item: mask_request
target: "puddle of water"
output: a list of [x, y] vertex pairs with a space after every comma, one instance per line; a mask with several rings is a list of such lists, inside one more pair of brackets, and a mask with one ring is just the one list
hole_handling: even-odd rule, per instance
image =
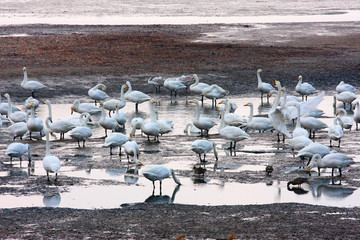
[[[164, 203], [164, 202], [184, 204], [209, 205], [231, 205], [264, 204], [294, 202], [321, 205], [343, 207], [351, 207], [360, 206], [359, 200], [360, 194], [360, 190], [343, 185], [329, 185], [326, 181], [307, 184], [303, 184], [301, 189], [293, 186], [289, 191], [286, 187], [286, 182], [278, 182], [271, 185], [263, 183], [250, 184], [246, 184], [231, 182], [222, 182], [215, 180], [195, 178], [180, 178], [182, 185], [178, 187], [171, 179], [163, 181], [162, 196], [159, 195], [159, 186], [156, 182], [155, 196], [152, 195], [152, 183], [140, 175], [137, 184], [102, 185], [74, 187], [69, 187], [68, 191], [63, 193], [58, 194], [54, 193], [41, 195], [26, 196], [0, 195], [0, 203], [3, 208], [46, 206], [53, 206], [85, 209], [104, 208], [114, 208], [119, 207], [123, 204], [142, 202], [147, 201]], [[49, 192], [56, 192], [56, 188], [50, 188]], [[118, 177], [120, 182], [124, 182], [121, 177]]]

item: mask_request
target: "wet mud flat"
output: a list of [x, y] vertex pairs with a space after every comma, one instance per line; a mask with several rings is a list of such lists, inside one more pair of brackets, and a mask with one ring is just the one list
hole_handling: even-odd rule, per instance
[[[330, 38], [324, 37], [298, 38], [291, 42], [269, 45], [247, 43], [208, 43], [194, 42], [202, 33], [216, 30], [216, 26], [91, 27], [45, 26], [29, 26], [22, 30], [17, 27], [7, 29], [10, 34], [19, 31], [32, 31], [28, 37], [0, 38], [2, 48], [1, 81], [4, 90], [13, 94], [15, 101], [19, 103], [27, 98], [20, 86], [23, 66], [28, 66], [30, 76], [36, 77], [51, 88], [38, 94], [40, 99], [50, 98], [53, 103], [70, 103], [76, 98], [88, 99], [86, 94], [89, 87], [100, 81], [106, 84], [111, 95], [118, 93], [126, 79], [137, 83], [137, 88], [153, 95], [154, 90], [146, 84], [148, 77], [156, 75], [173, 76], [190, 73], [198, 73], [202, 80], [209, 83], [216, 83], [231, 91], [232, 96], [256, 96], [256, 68], [264, 68], [263, 81], [277, 79], [293, 90], [299, 74], [306, 75], [318, 89], [332, 90], [341, 79], [359, 88], [359, 53], [358, 36], [349, 35]], [[136, 239], [175, 239], [184, 233], [186, 239], [226, 239], [234, 232], [239, 239], [260, 238], [287, 238], [294, 239], [305, 238], [320, 239], [333, 238], [358, 239], [359, 208], [342, 208], [294, 203], [282, 203], [259, 205], [231, 206], [203, 206], [176, 204], [135, 203], [122, 205], [117, 208], [87, 210], [64, 208], [29, 208], [1, 209], [0, 238], [113, 238]], [[259, 183], [270, 184], [280, 181], [289, 181], [298, 176], [307, 176], [304, 171], [285, 175], [286, 169], [302, 164], [283, 143], [277, 143], [275, 133], [251, 133], [252, 140], [240, 143], [234, 156], [227, 155], [225, 142], [217, 134], [217, 130], [212, 130], [209, 139], [216, 142], [221, 149], [219, 164], [265, 166], [271, 159], [275, 159], [273, 175], [269, 176], [262, 170], [247, 170], [238, 172], [214, 170], [214, 158], [209, 154], [207, 178], [244, 183]], [[82, 178], [60, 175], [58, 182], [49, 184], [44, 175], [35, 175], [27, 172], [25, 160], [21, 169], [17, 160], [12, 167], [4, 152], [10, 140], [2, 135], [0, 172], [12, 170], [10, 175], [1, 177], [1, 194], [11, 194], [21, 196], [31, 196], [35, 194], [44, 194], [54, 186], [65, 192], [72, 186], [123, 184], [113, 180], [97, 180], [87, 181]], [[87, 144], [87, 149], [78, 148], [77, 143], [70, 140], [51, 142], [53, 154], [61, 156], [63, 168], [74, 167], [79, 170], [117, 168], [128, 165], [124, 155], [120, 163], [118, 156], [109, 157], [108, 149], [100, 147], [103, 143], [102, 133], [98, 132]], [[141, 160], [146, 164], [166, 164], [169, 160], [180, 159], [198, 164], [198, 157], [187, 149], [196, 137], [173, 135], [160, 137], [160, 143], [149, 143], [139, 135], [135, 139], [141, 146]], [[359, 155], [359, 131], [346, 132], [340, 151], [354, 157]], [[359, 164], [357, 163], [343, 171], [343, 177], [335, 179], [337, 183], [341, 182], [352, 187], [359, 187]], [[40, 167], [45, 147], [44, 141], [33, 141], [34, 163]], [[328, 145], [327, 131], [320, 131], [315, 141]], [[193, 171], [189, 168], [176, 171], [180, 177], [193, 177]], [[163, 89], [158, 98], [168, 102], [168, 92]], [[310, 181], [318, 180], [317, 173], [313, 172]], [[181, 138], [176, 150], [170, 147]], [[331, 179], [328, 170], [321, 178]], [[178, 103], [185, 104], [184, 96]]]

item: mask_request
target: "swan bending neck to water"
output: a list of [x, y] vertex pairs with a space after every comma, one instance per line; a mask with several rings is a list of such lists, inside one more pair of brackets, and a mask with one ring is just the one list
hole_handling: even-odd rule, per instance
[[153, 192], [154, 194], [155, 186], [155, 181], [159, 181], [160, 183], [160, 195], [162, 191], [162, 180], [171, 176], [172, 176], [175, 183], [179, 185], [181, 185], [181, 183], [179, 179], [176, 176], [173, 170], [174, 169], [169, 169], [164, 166], [160, 165], [153, 165], [143, 170], [142, 175], [143, 173], [144, 177], [153, 182]]
[[322, 157], [318, 154], [314, 154], [307, 168], [307, 172], [310, 173], [310, 171], [315, 165], [316, 163], [318, 170], [318, 174], [320, 177], [320, 168], [332, 168], [332, 178], [334, 175], [334, 169], [337, 168], [339, 169], [339, 176], [342, 176], [342, 172], [341, 169], [345, 167], [355, 163], [353, 159], [346, 155], [341, 153], [331, 153]]

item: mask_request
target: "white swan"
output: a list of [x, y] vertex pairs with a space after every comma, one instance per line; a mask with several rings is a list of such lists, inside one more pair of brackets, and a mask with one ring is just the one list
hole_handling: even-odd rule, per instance
[[301, 95], [303, 100], [304, 100], [304, 95], [306, 98], [306, 101], [309, 94], [310, 95], [318, 92], [317, 91], [311, 84], [310, 84], [306, 82], [303, 83], [302, 81], [302, 77], [303, 76], [299, 75], [298, 80], [298, 82], [295, 88], [295, 91]]
[[113, 118], [117, 121], [119, 125], [120, 125], [124, 128], [125, 128], [125, 124], [127, 120], [127, 116], [125, 112], [119, 112], [119, 105], [117, 104], [115, 104], [116, 108], [115, 114], [111, 117]]
[[[340, 147], [341, 138], [342, 138], [344, 134], [342, 129], [341, 124], [342, 121], [340, 117], [336, 117], [334, 120], [334, 125], [331, 125], [328, 130], [328, 134], [330, 141], [330, 147], [332, 147], [332, 140], [337, 141], [338, 141], [338, 147]], [[338, 123], [339, 121], [340, 123], [340, 124]]]
[[22, 80], [21, 87], [27, 90], [31, 90], [32, 92], [32, 97], [34, 97], [34, 91], [42, 89], [47, 87], [43, 84], [37, 81], [32, 80], [30, 81], [28, 80], [27, 71], [26, 67], [23, 68], [24, 75], [23, 82]]
[[75, 99], [71, 108], [71, 113], [72, 115], [74, 111], [80, 113], [80, 114], [85, 113], [89, 113], [90, 115], [94, 115], [100, 113], [101, 111], [101, 109], [94, 105], [90, 103], [80, 103], [80, 102], [77, 98], [76, 101]]
[[12, 137], [14, 141], [18, 136], [22, 141], [22, 137], [28, 132], [27, 124], [24, 122], [17, 122], [8, 127], [5, 131], [6, 132]]
[[6, 152], [6, 153], [9, 157], [10, 155], [11, 164], [13, 158], [16, 157], [20, 159], [20, 163], [22, 161], [22, 157], [27, 151], [28, 153], [28, 160], [30, 163], [31, 159], [31, 152], [30, 150], [31, 148], [29, 144], [16, 143], [12, 143], [7, 147]]
[[55, 181], [57, 181], [57, 176], [60, 171], [61, 165], [60, 160], [58, 157], [51, 155], [50, 146], [50, 142], [49, 137], [50, 131], [49, 129], [45, 129], [46, 139], [46, 155], [43, 159], [43, 166], [47, 174], [47, 180], [50, 181], [49, 174], [50, 173], [55, 173], [56, 179], [55, 177]]
[[[5, 115], [7, 116], [8, 114], [8, 103], [2, 102], [1, 97], [1, 93], [0, 96], [0, 114]], [[12, 112], [20, 111], [20, 108], [19, 110], [16, 106], [12, 105]]]
[[202, 95], [212, 100], [212, 106], [216, 106], [216, 100], [224, 97], [228, 95], [229, 93], [229, 91], [222, 88], [216, 84], [212, 84], [212, 85], [202, 90]]
[[185, 134], [189, 134], [190, 131], [190, 135], [199, 135], [201, 134], [201, 130], [195, 126], [191, 121], [190, 123], [186, 124], [185, 129], [184, 127], [184, 132]]
[[27, 123], [27, 127], [29, 131], [30, 139], [31, 141], [32, 137], [31, 135], [32, 133], [33, 132], [40, 132], [42, 131], [44, 127], [43, 123], [41, 119], [36, 117], [35, 114], [35, 112], [33, 104], [31, 104], [31, 116], [28, 120]]
[[[144, 119], [140, 117], [137, 117], [132, 119], [130, 125], [132, 129], [138, 121], [139, 122], [144, 123]], [[138, 125], [137, 124], [136, 129], [141, 129], [141, 127], [142, 126]]]
[[221, 122], [219, 128], [219, 132], [220, 136], [228, 140], [230, 140], [230, 149], [235, 149], [236, 147], [236, 142], [241, 141], [247, 139], [251, 139], [249, 135], [244, 131], [238, 127], [230, 126], [225, 126], [225, 119], [223, 118], [222, 117]]
[[354, 121], [353, 117], [347, 115], [347, 114], [346, 110], [341, 108], [337, 110], [337, 114], [336, 115], [340, 117], [341, 121], [341, 126], [342, 128], [351, 130], [352, 127], [354, 123]]
[[224, 115], [220, 116], [224, 118], [225, 122], [225, 124], [230, 126], [234, 126], [238, 127], [243, 125], [246, 124], [247, 121], [244, 119], [239, 115], [235, 113], [231, 113], [230, 110], [231, 108], [230, 103], [228, 99], [224, 100], [226, 101], [222, 101], [218, 103], [220, 104], [224, 103], [225, 104], [225, 108]]
[[65, 133], [69, 132], [72, 129], [76, 127], [76, 125], [72, 122], [68, 120], [64, 120], [60, 119], [55, 121], [52, 120], [52, 112], [51, 101], [49, 100], [45, 100], [44, 103], [47, 104], [49, 114], [45, 122], [46, 127], [49, 128], [52, 132], [56, 133], [60, 133], [60, 140], [65, 138], [64, 137]]
[[29, 98], [25, 100], [25, 105], [26, 109], [29, 109], [30, 111], [31, 107], [31, 102], [33, 105], [35, 110], [39, 105], [40, 104], [38, 100], [32, 97], [29, 97]]
[[269, 93], [273, 90], [274, 90], [273, 86], [271, 84], [262, 82], [262, 80], [260, 74], [262, 71], [262, 69], [258, 69], [257, 72], [257, 76], [258, 84], [257, 89], [261, 94], [261, 102], [263, 102], [263, 94], [265, 94], [267, 95], [267, 99], [269, 102], [269, 97], [270, 97]]
[[349, 84], [347, 84], [343, 81], [342, 81], [337, 85], [336, 90], [339, 93], [344, 92], [346, 91], [354, 93], [356, 92], [356, 88], [353, 86]]
[[149, 84], [154, 86], [155, 88], [155, 92], [160, 92], [160, 87], [164, 85], [164, 79], [160, 76], [156, 76], [158, 77], [150, 77], [148, 80], [148, 82]]
[[334, 169], [337, 168], [339, 169], [339, 176], [343, 176], [342, 175], [341, 169], [345, 167], [355, 163], [355, 161], [347, 155], [340, 153], [331, 153], [322, 157], [321, 155], [317, 154], [314, 155], [309, 163], [307, 169], [308, 174], [312, 168], [315, 167], [315, 163], [316, 163], [318, 170], [318, 174], [320, 177], [320, 169], [323, 168], [332, 168], [332, 178], [334, 174]]
[[107, 98], [109, 97], [104, 91], [106, 90], [106, 86], [103, 84], [100, 83], [98, 84], [92, 88], [88, 90], [88, 94], [95, 102], [95, 106], [97, 102], [98, 101], [103, 101]]
[[[127, 87], [125, 84], [121, 86], [120, 100], [112, 98], [113, 99], [109, 99], [104, 102], [103, 103], [105, 109], [109, 111], [115, 111], [116, 109], [116, 104], [117, 104], [119, 109], [122, 109], [126, 104], [124, 93], [124, 89], [129, 87]], [[109, 113], [110, 115], [110, 112]]]
[[132, 157], [133, 157], [133, 161], [138, 165], [142, 165], [142, 164], [138, 159], [138, 155], [139, 157], [140, 152], [138, 144], [130, 139], [131, 140], [127, 141], [124, 145], [124, 149], [129, 163], [129, 158]]
[[269, 130], [274, 128], [273, 127], [269, 119], [270, 118], [260, 117], [253, 117], [253, 105], [250, 101], [249, 103], [247, 103], [243, 106], [249, 106], [250, 108], [250, 112], [247, 124], [246, 125], [246, 129], [250, 129], [257, 130], [260, 132]]
[[353, 117], [353, 119], [356, 125], [356, 130], [358, 130], [358, 125], [360, 122], [360, 116], [359, 103], [357, 100], [354, 104], [354, 106], [353, 106], [355, 110]]
[[196, 105], [196, 110], [195, 119], [193, 120], [193, 124], [198, 128], [201, 130], [201, 135], [203, 135], [203, 131], [205, 131], [205, 135], [209, 136], [208, 135], [208, 133], [211, 128], [215, 126], [215, 122], [212, 119], [208, 118], [200, 118], [200, 110], [199, 101], [197, 100], [191, 100], [190, 103], [195, 103]]
[[301, 135], [300, 136], [294, 137], [288, 140], [287, 143], [293, 150], [298, 150], [302, 149], [312, 143], [314, 143], [308, 137]]
[[107, 117], [104, 109], [103, 102], [100, 102], [101, 110], [101, 116], [99, 120], [99, 124], [105, 129], [105, 137], [107, 137], [107, 130], [110, 129], [111, 129], [113, 133], [114, 131], [115, 133], [116, 129], [120, 127], [119, 123], [114, 118], [108, 117]]
[[170, 94], [171, 98], [174, 92], [174, 97], [177, 97], [177, 92], [181, 90], [182, 89], [186, 89], [186, 84], [185, 86], [182, 82], [171, 80], [173, 79], [166, 79], [164, 82], [164, 87], [168, 89], [170, 92]]
[[298, 104], [293, 105], [296, 107], [298, 115], [297, 116], [297, 120], [295, 129], [293, 131], [293, 137], [295, 138], [301, 136], [307, 137], [308, 139], [309, 135], [309, 132], [305, 129], [301, 127], [301, 125], [300, 118], [301, 120], [300, 113], [300, 105]]
[[160, 129], [160, 135], [166, 134], [172, 132], [174, 128], [174, 125], [172, 121], [167, 119], [163, 119], [159, 120], [158, 117], [158, 113], [157, 109], [154, 109], [155, 113], [155, 117], [159, 125]]
[[196, 73], [195, 75], [194, 73], [193, 77], [195, 80], [195, 84], [194, 82], [191, 86], [190, 84], [190, 91], [191, 91], [195, 93], [200, 94], [202, 98], [201, 99], [202, 103], [203, 101], [203, 96], [202, 91], [210, 86], [211, 85], [207, 85], [209, 84], [199, 82], [199, 78]]
[[132, 87], [129, 81], [128, 82], [127, 80], [126, 85], [129, 89], [125, 94], [125, 99], [134, 103], [135, 103], [135, 110], [138, 111], [138, 104], [140, 104], [147, 101], [151, 100], [151, 97], [148, 95], [142, 92], [138, 91], [134, 91], [133, 92]]
[[194, 74], [192, 75], [183, 75], [179, 77], [178, 77], [174, 80], [180, 82], [186, 86], [186, 92], [188, 88], [194, 83], [195, 83], [195, 81]]
[[174, 172], [173, 169], [169, 169], [164, 166], [160, 165], [153, 165], [143, 170], [142, 173], [144, 176], [144, 177], [153, 182], [153, 189], [155, 189], [155, 181], [159, 181], [160, 183], [160, 191], [161, 193], [162, 184], [162, 180], [171, 176], [172, 176], [176, 184], [181, 185], [181, 184], [178, 178], [176, 177]]
[[[200, 159], [200, 162], [206, 162], [206, 153], [213, 151], [216, 162], [218, 159], [218, 154], [216, 149], [216, 145], [214, 142], [206, 140], [195, 140], [192, 144], [189, 150], [191, 150], [198, 154]], [[203, 154], [204, 155], [203, 159], [201, 159], [201, 155]]]
[[303, 158], [306, 157], [310, 159], [311, 159], [314, 154], [318, 154], [322, 156], [324, 156], [330, 153], [329, 148], [319, 143], [311, 143], [305, 147], [298, 152], [297, 157]]
[[20, 111], [12, 112], [12, 106], [10, 96], [8, 93], [6, 93], [3, 95], [7, 98], [8, 104], [8, 110], [7, 115], [10, 120], [15, 123], [18, 122], [26, 122], [27, 114], [28, 113]]
[[346, 108], [346, 104], [351, 104], [357, 97], [357, 95], [355, 93], [347, 91], [345, 91], [338, 94], [335, 94], [336, 100], [339, 101], [343, 102], [344, 108], [345, 110]]
[[305, 117], [307, 118], [301, 117], [300, 120], [301, 126], [306, 129], [309, 130], [309, 136], [311, 137], [311, 132], [313, 132], [313, 136], [312, 137], [315, 138], [315, 132], [317, 131], [328, 127], [325, 123], [318, 119], [313, 117]]
[[93, 132], [92, 131], [87, 125], [88, 125], [88, 121], [90, 117], [90, 114], [88, 113], [82, 113], [80, 119], [82, 123], [82, 126], [78, 126], [71, 130], [69, 134], [70, 136], [71, 137], [77, 140], [79, 148], [80, 146], [80, 141], [83, 141], [83, 147], [85, 147], [85, 141], [90, 137], [91, 137]]
[[125, 144], [127, 141], [131, 140], [131, 138], [126, 136], [125, 135], [121, 133], [114, 132], [109, 135], [109, 136], [105, 138], [105, 142], [103, 146], [106, 147], [110, 147], [110, 155], [113, 155], [112, 150], [112, 148], [117, 147], [119, 147], [119, 157], [121, 154], [121, 146]]
[[150, 121], [142, 122], [137, 122], [134, 124], [132, 129], [130, 133], [130, 137], [135, 136], [135, 131], [140, 127], [142, 132], [147, 135], [148, 139], [148, 141], [150, 141], [149, 137], [152, 136], [154, 136], [156, 141], [159, 141], [160, 128], [159, 124], [156, 119], [154, 108], [154, 100], [153, 100], [151, 101], [150, 102]]

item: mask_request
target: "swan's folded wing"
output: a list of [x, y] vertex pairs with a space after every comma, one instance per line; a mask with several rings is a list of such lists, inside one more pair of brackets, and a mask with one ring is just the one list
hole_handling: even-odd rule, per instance
[[290, 138], [293, 136], [289, 133], [285, 124], [285, 118], [283, 114], [280, 109], [282, 108], [278, 107], [277, 108], [269, 112], [269, 118], [274, 128], [274, 129]]

